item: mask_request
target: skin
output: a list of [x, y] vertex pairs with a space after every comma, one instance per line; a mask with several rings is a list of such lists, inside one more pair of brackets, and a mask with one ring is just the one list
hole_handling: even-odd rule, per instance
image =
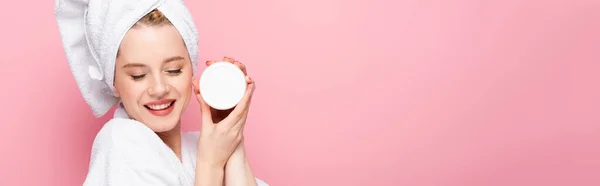
[[[121, 99], [129, 117], [143, 123], [155, 132], [177, 155], [181, 162], [181, 117], [189, 102], [190, 96], [194, 95], [201, 105], [202, 127], [201, 133], [198, 143], [198, 150], [195, 185], [225, 185], [229, 186], [246, 185], [256, 185], [246, 154], [243, 141], [243, 130], [248, 113], [251, 97], [255, 86], [253, 81], [247, 76], [248, 88], [243, 100], [234, 109], [227, 111], [221, 111], [211, 110], [209, 106], [204, 103], [196, 86], [198, 80], [192, 79], [192, 68], [188, 53], [182, 38], [179, 33], [172, 25], [154, 26], [136, 25], [126, 33], [120, 46], [115, 68], [115, 95]], [[145, 105], [151, 102], [170, 98], [175, 100], [173, 111], [169, 115], [163, 116], [156, 116], [150, 113]], [[245, 66], [231, 58], [222, 59], [236, 64], [247, 75]], [[205, 64], [210, 66], [214, 61], [210, 61]]]

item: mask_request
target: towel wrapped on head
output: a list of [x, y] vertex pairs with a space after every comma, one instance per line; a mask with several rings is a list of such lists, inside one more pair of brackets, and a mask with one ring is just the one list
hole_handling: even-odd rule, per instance
[[114, 96], [114, 77], [116, 56], [122, 39], [127, 31], [141, 18], [155, 9], [161, 11], [179, 32], [184, 41], [191, 59], [194, 74], [195, 76], [198, 60], [198, 34], [192, 16], [184, 4], [183, 0], [55, 0], [55, 13], [63, 45], [69, 65], [77, 84], [84, 99], [91, 108], [95, 117], [102, 117], [114, 106], [119, 102], [119, 98]]

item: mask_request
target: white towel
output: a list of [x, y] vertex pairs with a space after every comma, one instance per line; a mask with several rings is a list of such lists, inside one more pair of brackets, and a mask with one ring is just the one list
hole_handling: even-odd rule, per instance
[[192, 62], [193, 72], [195, 76], [198, 60], [198, 34], [192, 16], [184, 4], [183, 0], [55, 0], [55, 13], [63, 45], [69, 65], [84, 99], [91, 108], [95, 117], [101, 117], [120, 101], [113, 95], [113, 88], [114, 70], [117, 51], [124, 34], [142, 17], [154, 9], [161, 11], [177, 29], [184, 40]]

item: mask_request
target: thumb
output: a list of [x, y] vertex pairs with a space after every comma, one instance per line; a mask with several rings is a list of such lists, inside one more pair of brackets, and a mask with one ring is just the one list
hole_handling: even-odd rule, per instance
[[211, 116], [212, 115], [211, 112], [210, 106], [206, 104], [202, 97], [198, 87], [199, 80], [195, 79], [192, 82], [194, 89], [194, 93], [200, 105], [202, 128], [208, 127], [212, 127], [213, 123]]

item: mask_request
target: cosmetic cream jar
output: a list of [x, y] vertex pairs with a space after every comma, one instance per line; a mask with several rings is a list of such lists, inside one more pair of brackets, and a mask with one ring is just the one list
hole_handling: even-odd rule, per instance
[[211, 107], [218, 110], [227, 110], [233, 108], [240, 102], [244, 95], [247, 87], [247, 83], [244, 74], [239, 67], [229, 62], [217, 62], [208, 66], [203, 72], [199, 80], [199, 90], [204, 101]]

